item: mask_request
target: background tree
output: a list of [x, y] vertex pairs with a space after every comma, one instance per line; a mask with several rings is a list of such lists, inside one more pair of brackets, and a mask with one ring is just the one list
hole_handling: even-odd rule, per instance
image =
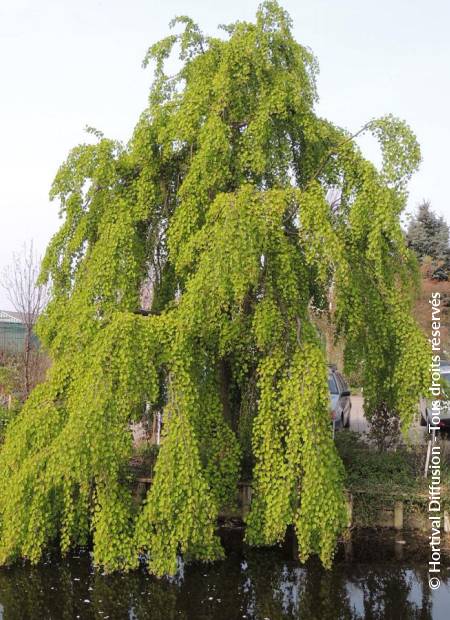
[[25, 398], [29, 395], [31, 389], [36, 382], [39, 362], [39, 356], [37, 352], [37, 340], [34, 332], [38, 318], [45, 307], [48, 300], [48, 286], [42, 283], [38, 284], [38, 279], [41, 261], [35, 252], [32, 241], [28, 244], [24, 244], [21, 253], [14, 253], [12, 263], [4, 269], [0, 282], [13, 309], [17, 312], [25, 330], [23, 357], [23, 382], [22, 391]]
[[[255, 23], [240, 22], [224, 27], [225, 38], [205, 36], [190, 18], [181, 16], [172, 25], [182, 29], [150, 47], [144, 63], [154, 62], [156, 70], [148, 104], [126, 146], [94, 132], [96, 142], [75, 147], [57, 173], [50, 196], [59, 199], [64, 222], [47, 249], [40, 282], [52, 281], [52, 298], [39, 324], [39, 334], [54, 360], [46, 382], [34, 389], [0, 451], [0, 562], [24, 556], [36, 563], [51, 540], [58, 538], [63, 552], [93, 536], [94, 560], [108, 570], [133, 568], [144, 550], [150, 570], [158, 575], [175, 572], [178, 554], [206, 561], [224, 554], [214, 529], [219, 511], [234, 501], [243, 452], [251, 454], [254, 495], [245, 533], [249, 544], [272, 544], [283, 539], [288, 525], [294, 524], [302, 560], [316, 552], [329, 567], [337, 537], [347, 522], [342, 465], [331, 436], [325, 350], [315, 321], [316, 309], [329, 311], [337, 337], [344, 339], [346, 366], [363, 364], [365, 409], [369, 417], [380, 403], [397, 412], [406, 430], [416, 410], [417, 397], [428, 385], [428, 350], [426, 340], [412, 318], [410, 282], [414, 261], [405, 243], [399, 217], [406, 204], [406, 183], [420, 162], [420, 149], [410, 129], [392, 115], [371, 121], [353, 135], [315, 114], [317, 62], [311, 52], [293, 40], [290, 18], [276, 2], [266, 1], [258, 9]], [[152, 484], [143, 506], [136, 506], [126, 482], [132, 443], [130, 423], [141, 415], [144, 402], [163, 406], [165, 424]], [[378, 138], [384, 159], [381, 171], [363, 157], [353, 138], [365, 130]], [[153, 282], [149, 316], [137, 313], [143, 284]], [[174, 49], [179, 51], [179, 71], [168, 77], [163, 65]], [[332, 189], [339, 200], [326, 201]]]
[[416, 215], [410, 220], [406, 234], [408, 246], [413, 249], [422, 261], [425, 257], [430, 257], [436, 261], [444, 261], [447, 265], [450, 257], [449, 234], [449, 226], [442, 216], [438, 216], [433, 212], [429, 201], [423, 201], [418, 207]]

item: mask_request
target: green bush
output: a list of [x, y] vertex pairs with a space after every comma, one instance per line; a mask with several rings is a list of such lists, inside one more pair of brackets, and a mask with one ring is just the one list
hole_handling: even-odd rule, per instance
[[16, 416], [18, 412], [18, 408], [14, 406], [10, 409], [0, 404], [0, 444], [3, 442], [7, 427], [12, 420]]
[[421, 481], [418, 463], [422, 462], [422, 458], [418, 458], [417, 451], [404, 447], [399, 447], [394, 451], [386, 451], [381, 453], [368, 446], [357, 433], [351, 432], [336, 433], [336, 446], [345, 466], [346, 474], [346, 486], [351, 489], [382, 487], [389, 492], [397, 489], [410, 490], [420, 485]]

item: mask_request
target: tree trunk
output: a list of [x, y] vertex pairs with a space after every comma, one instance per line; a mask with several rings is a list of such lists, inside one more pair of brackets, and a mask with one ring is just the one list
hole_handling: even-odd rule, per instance
[[31, 381], [30, 375], [31, 347], [31, 330], [27, 327], [26, 333], [25, 344], [24, 366], [25, 384], [25, 398], [29, 397]]
[[218, 373], [219, 377], [219, 381], [220, 397], [222, 405], [224, 419], [228, 422], [233, 431], [236, 431], [236, 422], [235, 417], [230, 400], [230, 392], [232, 377], [231, 367], [227, 359], [222, 358], [219, 361]]

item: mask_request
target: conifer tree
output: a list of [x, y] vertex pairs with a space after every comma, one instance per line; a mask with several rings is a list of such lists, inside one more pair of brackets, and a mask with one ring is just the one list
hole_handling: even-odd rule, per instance
[[409, 247], [415, 251], [420, 259], [427, 257], [440, 261], [448, 261], [450, 257], [449, 236], [449, 227], [442, 216], [440, 217], [433, 212], [429, 201], [423, 201], [418, 207], [416, 215], [410, 220], [407, 231], [407, 242]]

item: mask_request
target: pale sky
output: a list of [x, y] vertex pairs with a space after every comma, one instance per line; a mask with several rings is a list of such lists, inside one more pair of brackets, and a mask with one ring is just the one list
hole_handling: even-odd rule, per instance
[[[169, 33], [168, 22], [176, 15], [187, 14], [194, 18], [205, 33], [217, 34], [216, 25], [240, 20], [253, 20], [258, 1], [230, 0], [217, 4], [204, 0], [155, 2], [150, 0], [0, 0], [0, 181], [0, 270], [10, 262], [12, 253], [19, 250], [24, 241], [33, 240], [41, 253], [59, 224], [57, 203], [49, 203], [48, 193], [53, 177], [71, 147], [88, 139], [83, 127], [90, 125], [102, 130], [106, 136], [126, 141], [146, 104], [152, 71], [141, 69], [141, 61], [149, 45]], [[448, 34], [450, 7], [448, 0], [338, 0], [284, 0], [282, 4], [292, 16], [296, 39], [313, 50], [320, 63], [318, 113], [354, 132], [369, 119], [391, 112], [407, 121], [417, 135], [422, 148], [423, 162], [410, 187], [409, 208], [413, 209], [422, 198], [430, 199], [434, 210], [450, 221], [450, 202], [445, 188], [450, 140], [450, 39]], [[361, 145], [369, 157], [377, 158], [376, 148], [366, 139]], [[9, 308], [4, 296], [0, 291], [0, 307]]]

